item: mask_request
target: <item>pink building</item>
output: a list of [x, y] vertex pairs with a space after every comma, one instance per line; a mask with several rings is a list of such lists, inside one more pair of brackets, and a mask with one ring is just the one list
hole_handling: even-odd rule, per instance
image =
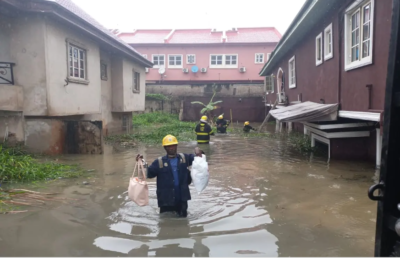
[[[197, 100], [201, 97], [207, 98], [210, 91], [210, 83], [220, 85], [219, 97], [252, 97], [261, 99], [247, 99], [251, 104], [248, 108], [249, 110], [256, 109], [265, 110], [261, 98], [264, 91], [264, 78], [258, 74], [281, 38], [281, 34], [273, 27], [263, 27], [259, 28], [237, 28], [227, 31], [220, 31], [209, 29], [152, 30], [139, 30], [129, 33], [121, 33], [117, 36], [133, 47], [155, 65], [147, 70], [146, 79], [146, 92], [172, 95], [178, 97], [184, 96], [188, 103], [193, 96]], [[260, 114], [255, 115], [254, 121], [262, 120], [265, 114], [261, 110]], [[195, 119], [194, 114], [187, 119]], [[242, 117], [247, 117], [248, 111]]]
[[[137, 30], [131, 33], [122, 33], [117, 36], [132, 46], [151, 61], [155, 64], [148, 72], [146, 78], [148, 83], [189, 83], [225, 82], [234, 83], [263, 83], [263, 78], [258, 74], [268, 58], [269, 55], [274, 49], [282, 35], [273, 27], [265, 27], [263, 28], [240, 28], [227, 31], [216, 31], [209, 29], [173, 30]], [[158, 69], [163, 66], [166, 72], [161, 76]], [[199, 68], [197, 73], [195, 67]]]

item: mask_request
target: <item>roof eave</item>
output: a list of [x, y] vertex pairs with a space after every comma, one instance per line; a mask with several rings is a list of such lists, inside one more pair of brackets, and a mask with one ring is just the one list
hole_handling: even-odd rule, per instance
[[[146, 67], [153, 67], [153, 63], [143, 57], [138, 53], [121, 43], [115, 40], [113, 40], [111, 36], [98, 29], [94, 26], [88, 22], [76, 15], [67, 10], [55, 2], [51, 1], [41, 1], [33, 0], [28, 3], [23, 3], [19, 0], [4, 0], [2, 1], [21, 10], [27, 12], [29, 12], [53, 15], [62, 20], [84, 31], [90, 35], [98, 39], [104, 43], [118, 50], [136, 61]], [[79, 19], [79, 21], [90, 27], [90, 29], [86, 28], [80, 24], [77, 23], [76, 19], [72, 19], [67, 16], [72, 16]], [[57, 10], [61, 9], [68, 14], [67, 15]]]
[[269, 61], [264, 65], [259, 74], [261, 76], [265, 76], [271, 73], [273, 69], [287, 53], [287, 52], [291, 50], [296, 43], [298, 44], [317, 23], [324, 17], [326, 17], [326, 14], [331, 11], [334, 6], [338, 4], [342, 0], [332, 0], [328, 2], [319, 0], [307, 0], [289, 27], [272, 53]]

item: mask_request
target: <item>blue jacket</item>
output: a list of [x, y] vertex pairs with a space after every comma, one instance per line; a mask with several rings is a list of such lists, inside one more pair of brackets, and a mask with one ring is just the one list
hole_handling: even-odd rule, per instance
[[[175, 194], [174, 179], [172, 170], [171, 165], [167, 156], [163, 156], [153, 161], [153, 163], [148, 167], [147, 172], [147, 178], [152, 178], [157, 177], [157, 198], [159, 207], [168, 206], [175, 206]], [[181, 201], [186, 201], [191, 200], [191, 197], [189, 189], [189, 185], [191, 184], [192, 180], [188, 167], [191, 166], [195, 156], [194, 154], [178, 154], [178, 171]], [[186, 158], [182, 159], [181, 155]]]

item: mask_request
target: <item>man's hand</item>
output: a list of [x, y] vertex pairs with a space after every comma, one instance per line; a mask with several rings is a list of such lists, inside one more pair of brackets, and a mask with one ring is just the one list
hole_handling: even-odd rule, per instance
[[137, 154], [136, 158], [136, 162], [137, 161], [140, 159], [138, 158], [143, 159], [143, 155], [139, 154]]

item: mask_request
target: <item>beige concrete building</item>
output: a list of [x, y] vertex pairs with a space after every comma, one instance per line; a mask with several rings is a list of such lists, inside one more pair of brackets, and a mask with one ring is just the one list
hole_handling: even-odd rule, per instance
[[27, 147], [34, 151], [45, 153], [102, 153], [102, 136], [129, 131], [131, 127], [131, 116], [133, 111], [143, 111], [145, 106], [145, 93], [146, 67], [152, 67], [152, 63], [136, 51], [98, 23], [69, 0], [56, 0], [52, 1], [40, 0], [0, 0], [0, 141], [24, 142]]

